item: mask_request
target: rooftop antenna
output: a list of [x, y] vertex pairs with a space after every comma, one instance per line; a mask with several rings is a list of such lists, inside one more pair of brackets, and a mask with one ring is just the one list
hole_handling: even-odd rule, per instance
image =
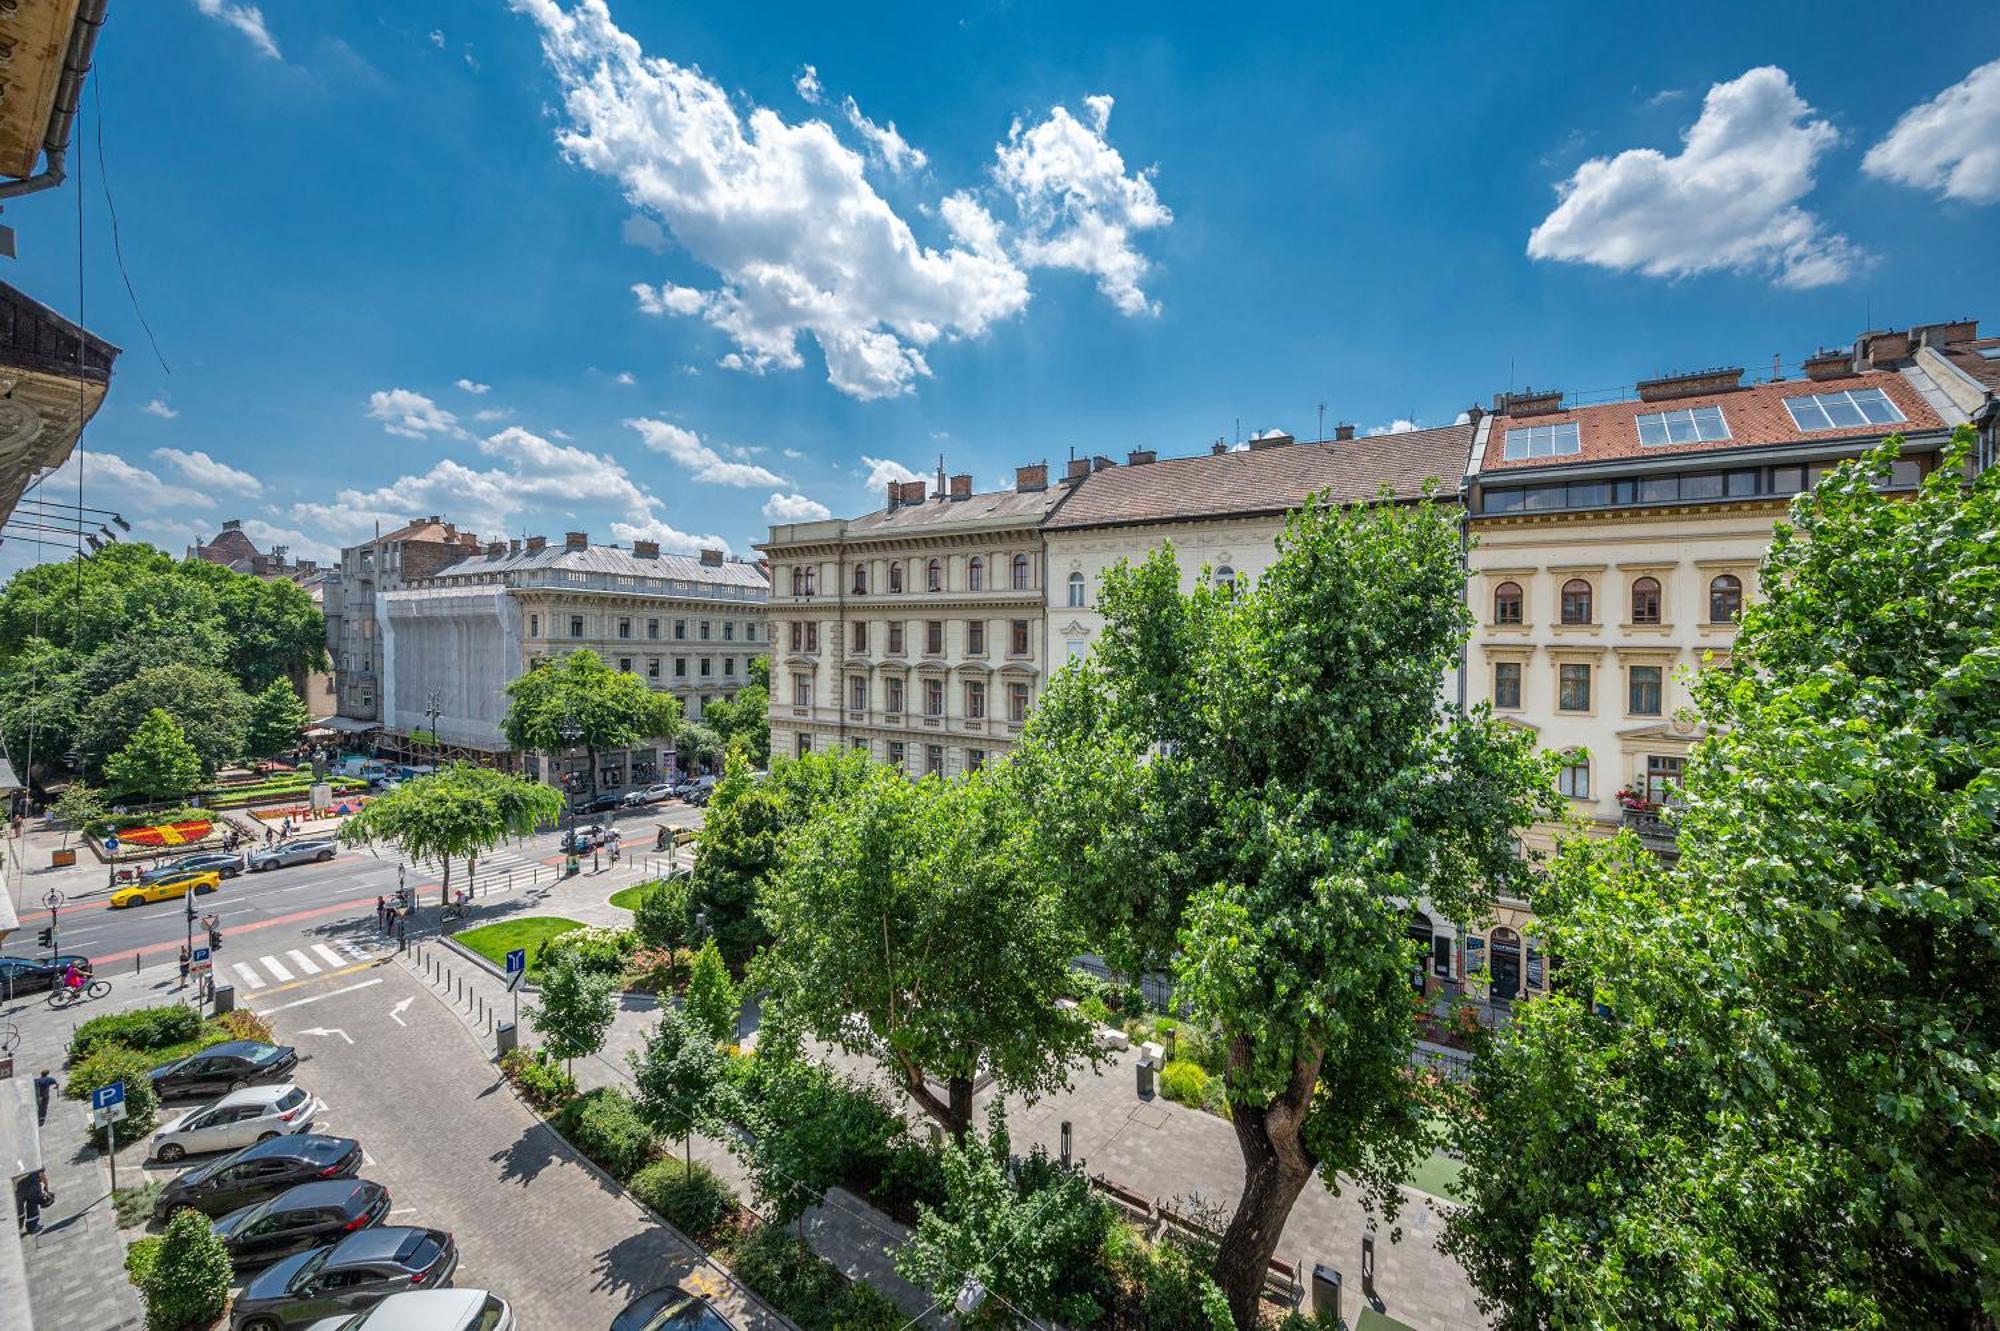
[[1773, 358], [1773, 369], [1772, 382], [1778, 382], [1782, 379], [1781, 358], [1781, 353], [1774, 353]]
[[1235, 439], [1239, 445], [1242, 441], [1242, 436], [1240, 416], [1235, 418]]
[[946, 473], [943, 455], [941, 451], [938, 458], [937, 479], [937, 492], [940, 496], [946, 493]]
[[1322, 441], [1325, 439], [1324, 426], [1324, 418], [1326, 405], [1323, 401], [1318, 404], [1318, 427], [1317, 438]]

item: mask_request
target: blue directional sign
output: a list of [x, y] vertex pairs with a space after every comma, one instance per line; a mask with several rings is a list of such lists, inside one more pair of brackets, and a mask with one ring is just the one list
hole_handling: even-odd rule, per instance
[[525, 949], [512, 949], [505, 956], [505, 974], [512, 975], [525, 971], [526, 963]]
[[118, 837], [111, 835], [104, 839], [104, 847], [107, 852], [116, 852], [119, 848], [121, 843]]
[[125, 1086], [123, 1081], [117, 1081], [106, 1086], [94, 1089], [91, 1093], [91, 1110], [102, 1111], [123, 1104], [125, 1100]]

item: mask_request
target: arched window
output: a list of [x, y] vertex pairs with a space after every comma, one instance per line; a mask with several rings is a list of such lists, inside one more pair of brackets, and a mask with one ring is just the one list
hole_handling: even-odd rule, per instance
[[1709, 591], [1709, 622], [1720, 624], [1734, 622], [1741, 613], [1743, 596], [1742, 582], [1737, 576], [1722, 573], [1711, 581]]
[[791, 593], [795, 596], [801, 595], [803, 591], [803, 568], [795, 566], [791, 571], [790, 577], [791, 585]]
[[1657, 579], [1647, 576], [1633, 581], [1631, 592], [1631, 622], [1636, 625], [1657, 625], [1661, 623], [1661, 586]]
[[904, 589], [904, 583], [903, 568], [901, 562], [892, 562], [888, 569], [888, 584], [890, 593], [901, 593]]
[[1561, 794], [1570, 798], [1581, 799], [1590, 799], [1590, 765], [1587, 756], [1575, 750], [1564, 752], [1558, 775], [1558, 787]]
[[1494, 588], [1493, 619], [1494, 624], [1515, 625], [1523, 624], [1524, 610], [1523, 590], [1517, 582], [1506, 581]]
[[985, 562], [983, 557], [974, 556], [970, 562], [968, 574], [968, 586], [970, 590], [976, 591], [985, 590]]
[[809, 566], [805, 569], [804, 586], [805, 593], [808, 597], [816, 593], [816, 567]]
[[1232, 566], [1224, 564], [1216, 569], [1214, 575], [1215, 585], [1227, 593], [1233, 596], [1237, 589], [1236, 573]]
[[1085, 603], [1085, 595], [1086, 587], [1084, 575], [1080, 572], [1072, 572], [1067, 579], [1067, 603], [1069, 607], [1083, 607]]
[[941, 561], [932, 558], [926, 565], [926, 590], [933, 592], [941, 591], [943, 587], [943, 573]]
[[1588, 581], [1578, 578], [1567, 581], [1561, 590], [1560, 619], [1564, 625], [1587, 625], [1593, 622], [1592, 613], [1592, 588]]
[[856, 563], [853, 568], [852, 589], [856, 595], [866, 594], [868, 587], [868, 572], [866, 564]]
[[1015, 554], [1012, 563], [1012, 585], [1014, 590], [1025, 590], [1031, 588], [1030, 563], [1027, 554]]

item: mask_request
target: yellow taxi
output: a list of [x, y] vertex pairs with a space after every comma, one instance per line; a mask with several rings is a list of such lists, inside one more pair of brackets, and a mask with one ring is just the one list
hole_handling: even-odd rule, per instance
[[212, 870], [193, 870], [183, 873], [170, 875], [153, 881], [124, 886], [113, 892], [108, 903], [113, 908], [124, 908], [146, 903], [179, 898], [189, 893], [204, 894], [216, 891], [221, 883], [220, 873]]

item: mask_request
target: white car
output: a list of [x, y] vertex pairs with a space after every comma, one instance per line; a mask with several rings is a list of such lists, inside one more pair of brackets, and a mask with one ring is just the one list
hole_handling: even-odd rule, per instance
[[232, 1151], [275, 1137], [306, 1131], [325, 1106], [307, 1090], [293, 1083], [251, 1086], [231, 1092], [204, 1107], [194, 1108], [155, 1132], [149, 1152], [151, 1157], [170, 1164], [192, 1154]]
[[505, 1300], [484, 1290], [441, 1289], [395, 1293], [353, 1317], [336, 1317], [311, 1323], [306, 1331], [513, 1331], [515, 1324], [511, 1311]]

